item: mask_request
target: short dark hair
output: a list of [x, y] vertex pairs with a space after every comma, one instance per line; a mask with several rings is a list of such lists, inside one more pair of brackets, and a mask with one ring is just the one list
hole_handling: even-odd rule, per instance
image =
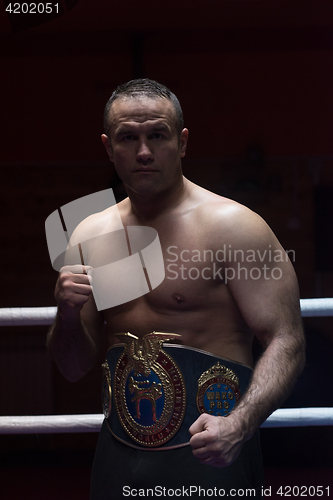
[[182, 109], [179, 101], [175, 94], [165, 86], [153, 80], [148, 79], [136, 79], [120, 85], [113, 92], [106, 105], [104, 110], [103, 121], [105, 134], [109, 137], [109, 129], [108, 118], [111, 107], [113, 103], [117, 98], [125, 97], [147, 97], [153, 99], [162, 98], [170, 100], [174, 107], [176, 115], [176, 124], [177, 132], [180, 134], [183, 129], [184, 122]]

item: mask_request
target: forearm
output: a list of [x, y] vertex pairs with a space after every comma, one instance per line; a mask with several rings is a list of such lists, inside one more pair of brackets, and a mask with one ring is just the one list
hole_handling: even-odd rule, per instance
[[56, 319], [48, 334], [47, 341], [47, 345], [61, 372], [67, 379], [73, 382], [77, 381], [91, 369], [95, 362], [97, 354], [97, 350], [96, 345], [80, 318], [80, 314], [69, 316], [64, 316], [58, 311]]
[[289, 395], [296, 381], [297, 377], [303, 369], [305, 359], [303, 334], [300, 328], [291, 339], [290, 335], [285, 340], [283, 335], [275, 337], [270, 343], [262, 356], [256, 365], [250, 385], [246, 393], [237, 407], [232, 413], [235, 418], [242, 422], [243, 431], [245, 440], [249, 439], [253, 434], [268, 417], [274, 411], [284, 402]]

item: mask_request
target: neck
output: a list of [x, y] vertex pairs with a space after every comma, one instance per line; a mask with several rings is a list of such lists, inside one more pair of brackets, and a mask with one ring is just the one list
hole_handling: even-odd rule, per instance
[[152, 220], [169, 211], [175, 208], [185, 201], [185, 200], [189, 195], [189, 181], [185, 178], [182, 175], [178, 183], [167, 189], [162, 192], [139, 194], [138, 193], [128, 192], [131, 205], [131, 211], [141, 222]]

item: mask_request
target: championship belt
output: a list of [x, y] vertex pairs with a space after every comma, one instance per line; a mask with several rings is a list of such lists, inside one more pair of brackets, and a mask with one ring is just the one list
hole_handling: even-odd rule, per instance
[[147, 450], [168, 450], [188, 445], [190, 437], [189, 428], [202, 412], [217, 416], [228, 416], [246, 390], [252, 374], [252, 369], [239, 363], [193, 348], [176, 344], [167, 344], [166, 341], [178, 339], [180, 334], [153, 332], [140, 338], [128, 333], [116, 335], [124, 344], [112, 346], [106, 355], [106, 362], [102, 365], [104, 374], [102, 388], [103, 411], [110, 431], [116, 438], [129, 446]]

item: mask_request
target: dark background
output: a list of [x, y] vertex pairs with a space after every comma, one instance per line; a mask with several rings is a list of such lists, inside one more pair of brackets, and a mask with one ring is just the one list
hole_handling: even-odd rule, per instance
[[[6, 2], [0, 3], [1, 113], [0, 155], [1, 215], [0, 249], [2, 257], [0, 307], [55, 306], [53, 291], [57, 275], [49, 262], [44, 227], [46, 217], [61, 205], [85, 195], [110, 187], [122, 193], [101, 142], [103, 108], [112, 90], [120, 83], [136, 77], [150, 77], [170, 86], [180, 99], [191, 136], [183, 171], [188, 178], [213, 191], [243, 203], [260, 214], [274, 230], [285, 249], [295, 251], [295, 267], [299, 280], [302, 298], [332, 296], [333, 210], [333, 153], [332, 130], [333, 102], [333, 4], [331, 0], [172, 0], [161, 2], [147, 0], [105, 1], [81, 0], [77, 2], [60, 2], [64, 15], [34, 27], [30, 16], [8, 17], [5, 12]], [[76, 384], [68, 383], [58, 372], [45, 349], [46, 327], [2, 327], [0, 331], [0, 415], [100, 413], [100, 366]], [[97, 436], [93, 434], [67, 435], [0, 436], [0, 463], [4, 472], [2, 498], [45, 498], [45, 490], [50, 498], [87, 498], [90, 465]], [[329, 485], [331, 480], [333, 428], [318, 428], [262, 430], [262, 440], [268, 485]], [[286, 406], [333, 406], [332, 318], [307, 318], [304, 322], [308, 345], [307, 366]]]

